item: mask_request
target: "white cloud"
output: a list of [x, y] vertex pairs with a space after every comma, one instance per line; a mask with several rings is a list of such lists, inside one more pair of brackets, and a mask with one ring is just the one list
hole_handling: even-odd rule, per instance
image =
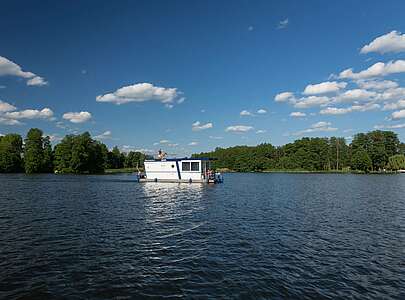
[[258, 110], [257, 113], [258, 114], [266, 114], [267, 112], [268, 111], [262, 108]]
[[8, 112], [16, 110], [16, 107], [6, 102], [4, 102], [0, 100], [0, 113], [3, 112]]
[[213, 126], [213, 124], [211, 123], [202, 124], [198, 121], [197, 121], [192, 124], [192, 131], [200, 131], [212, 128]]
[[157, 151], [150, 149], [139, 148], [134, 146], [128, 145], [124, 145], [120, 147], [122, 151], [127, 153], [131, 151], [136, 152], [140, 152], [146, 154], [153, 154], [157, 152]]
[[314, 95], [327, 93], [336, 92], [340, 90], [345, 88], [348, 84], [346, 82], [326, 81], [328, 82], [324, 82], [317, 84], [312, 85], [312, 84], [307, 85], [303, 93], [305, 95]]
[[277, 102], [285, 102], [294, 101], [295, 99], [294, 94], [291, 92], [283, 92], [278, 94], [277, 94], [274, 99]]
[[360, 80], [356, 82], [359, 87], [363, 89], [382, 90], [399, 87], [398, 86], [398, 83], [395, 82], [390, 80]]
[[0, 76], [14, 76], [22, 78], [27, 79], [27, 85], [36, 86], [34, 85], [39, 86], [47, 84], [47, 82], [41, 77], [31, 72], [23, 71], [21, 67], [20, 66], [4, 57], [0, 56]]
[[12, 119], [6, 118], [0, 116], [0, 124], [7, 125], [22, 125], [22, 123], [20, 121]]
[[306, 115], [306, 113], [300, 112], [291, 112], [290, 115], [292, 117], [298, 118], [302, 117], [305, 117]]
[[240, 113], [240, 116], [252, 116], [254, 115], [250, 112], [246, 110], [242, 110]]
[[401, 123], [403, 124], [387, 125], [375, 125], [374, 128], [377, 129], [398, 129], [405, 128], [405, 123]]
[[320, 114], [325, 115], [340, 115], [349, 113], [354, 112], [363, 112], [367, 111], [376, 110], [380, 108], [380, 105], [375, 103], [368, 103], [361, 105], [360, 104], [349, 106], [351, 107], [344, 108], [328, 107], [320, 111]]
[[346, 91], [337, 97], [336, 98], [336, 102], [349, 102], [361, 100], [372, 100], [372, 98], [376, 97], [377, 93], [373, 91], [369, 91], [362, 89], [354, 89]]
[[220, 136], [209, 136], [210, 139], [219, 140], [224, 138]]
[[394, 103], [386, 103], [383, 108], [383, 110], [396, 110], [405, 108], [405, 98], [404, 100], [400, 100]]
[[54, 114], [52, 110], [48, 108], [41, 109], [43, 110], [30, 109], [19, 111], [7, 112], [3, 115], [7, 118], [16, 120], [19, 119], [50, 119], [53, 117], [53, 113]]
[[48, 84], [48, 82], [44, 80], [45, 79], [39, 76], [36, 76], [32, 78], [27, 81], [27, 85], [30, 86], [43, 86]]
[[90, 120], [92, 116], [91, 113], [84, 111], [80, 111], [82, 112], [70, 112], [63, 114], [63, 119], [67, 120], [73, 123], [82, 123], [86, 122]]
[[61, 138], [58, 134], [44, 134], [43, 137], [49, 136], [51, 142], [57, 142], [62, 140], [62, 136]]
[[317, 106], [321, 106], [329, 103], [330, 101], [330, 99], [328, 97], [324, 96], [310, 96], [308, 97], [304, 97], [299, 99], [294, 105], [294, 107], [303, 109]]
[[251, 126], [239, 125], [235, 125], [233, 126], [228, 126], [225, 130], [226, 132], [243, 133], [247, 132], [255, 128]]
[[256, 134], [259, 134], [266, 133], [266, 130], [258, 130], [257, 129]]
[[176, 143], [170, 143], [166, 145], [169, 147], [176, 147], [180, 144]]
[[191, 142], [187, 145], [191, 146], [195, 146], [198, 145], [198, 142], [194, 141]]
[[279, 29], [283, 29], [287, 27], [289, 23], [289, 19], [287, 18], [285, 19], [280, 21], [278, 24], [277, 28]]
[[329, 122], [321, 121], [311, 125], [310, 128], [306, 129], [293, 133], [293, 135], [302, 135], [307, 133], [320, 132], [327, 132], [336, 131], [337, 129], [338, 128], [331, 127], [331, 123]]
[[371, 42], [370, 44], [366, 45], [362, 48], [360, 52], [364, 54], [372, 52], [377, 52], [382, 54], [392, 52], [396, 53], [401, 52], [405, 52], [405, 35], [400, 32], [394, 30], [394, 31], [378, 37]]
[[162, 144], [167, 144], [171, 142], [168, 140], [160, 140], [159, 143]]
[[393, 120], [405, 118], [405, 109], [404, 109], [397, 111], [393, 112], [391, 116]]
[[136, 102], [157, 101], [162, 103], [171, 105], [177, 100], [181, 102], [184, 102], [184, 97], [179, 97], [182, 93], [177, 90], [177, 88], [167, 88], [155, 86], [149, 83], [139, 83], [134, 85], [126, 86], [120, 88], [114, 92], [102, 95], [96, 96], [96, 101], [101, 102], [111, 102], [117, 104], [123, 104], [131, 102]]
[[102, 140], [111, 139], [112, 139], [112, 132], [108, 130], [99, 135], [95, 136], [94, 135], [94, 139]]
[[390, 61], [387, 63], [380, 62], [376, 63], [367, 69], [362, 71], [358, 73], [354, 73], [352, 68], [344, 70], [339, 74], [339, 78], [346, 79], [354, 79], [356, 80], [361, 79], [365, 79], [374, 77], [385, 76], [392, 74], [405, 72], [405, 60], [398, 60], [396, 61]]

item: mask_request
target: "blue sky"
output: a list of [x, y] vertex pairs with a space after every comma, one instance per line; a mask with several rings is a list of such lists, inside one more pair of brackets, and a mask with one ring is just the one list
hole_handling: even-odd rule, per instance
[[67, 134], [88, 131], [111, 147], [117, 145], [123, 149], [142, 149], [154, 151], [161, 148], [176, 156], [241, 144], [253, 145], [264, 142], [280, 145], [304, 136], [343, 136], [349, 138], [357, 132], [364, 132], [377, 128], [394, 130], [405, 142], [405, 34], [404, 1], [292, 1], [56, 1], [11, 1], [3, 3], [0, 13], [1, 38], [0, 55], [0, 134], [15, 132], [23, 134], [31, 127], [39, 127], [56, 141]]

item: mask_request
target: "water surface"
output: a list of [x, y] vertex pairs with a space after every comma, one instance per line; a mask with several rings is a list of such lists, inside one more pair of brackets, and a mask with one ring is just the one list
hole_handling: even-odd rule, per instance
[[113, 299], [153, 298], [226, 299], [405, 299], [405, 175], [279, 174], [225, 174], [225, 184], [210, 186], [191, 184], [135, 183], [133, 175], [74, 176], [36, 175], [0, 175], [0, 299]]

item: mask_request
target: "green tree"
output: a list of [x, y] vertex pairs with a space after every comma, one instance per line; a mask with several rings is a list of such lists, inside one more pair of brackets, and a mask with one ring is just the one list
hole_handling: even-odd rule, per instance
[[39, 129], [33, 128], [28, 131], [25, 141], [24, 155], [25, 169], [26, 173], [30, 174], [33, 173], [38, 173], [42, 172], [43, 168], [44, 155], [43, 146], [43, 136], [42, 138], [43, 132]]
[[351, 162], [351, 166], [353, 170], [357, 170], [367, 172], [371, 170], [372, 168], [372, 162], [366, 150], [363, 149], [359, 149], [353, 154]]
[[22, 172], [22, 139], [20, 135], [16, 134], [10, 134], [0, 137], [0, 173]]
[[53, 162], [53, 153], [49, 135], [48, 137], [47, 135], [44, 139], [43, 137], [43, 158], [42, 171], [46, 173], [54, 172], [53, 171], [53, 167], [54, 169]]
[[403, 154], [399, 154], [389, 157], [389, 159], [388, 168], [391, 170], [405, 170], [405, 155]]

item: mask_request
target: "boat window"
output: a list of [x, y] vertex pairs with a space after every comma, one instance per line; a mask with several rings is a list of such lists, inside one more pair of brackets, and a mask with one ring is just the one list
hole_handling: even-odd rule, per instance
[[191, 171], [199, 171], [199, 162], [191, 162]]
[[182, 162], [182, 171], [190, 171], [190, 162]]

